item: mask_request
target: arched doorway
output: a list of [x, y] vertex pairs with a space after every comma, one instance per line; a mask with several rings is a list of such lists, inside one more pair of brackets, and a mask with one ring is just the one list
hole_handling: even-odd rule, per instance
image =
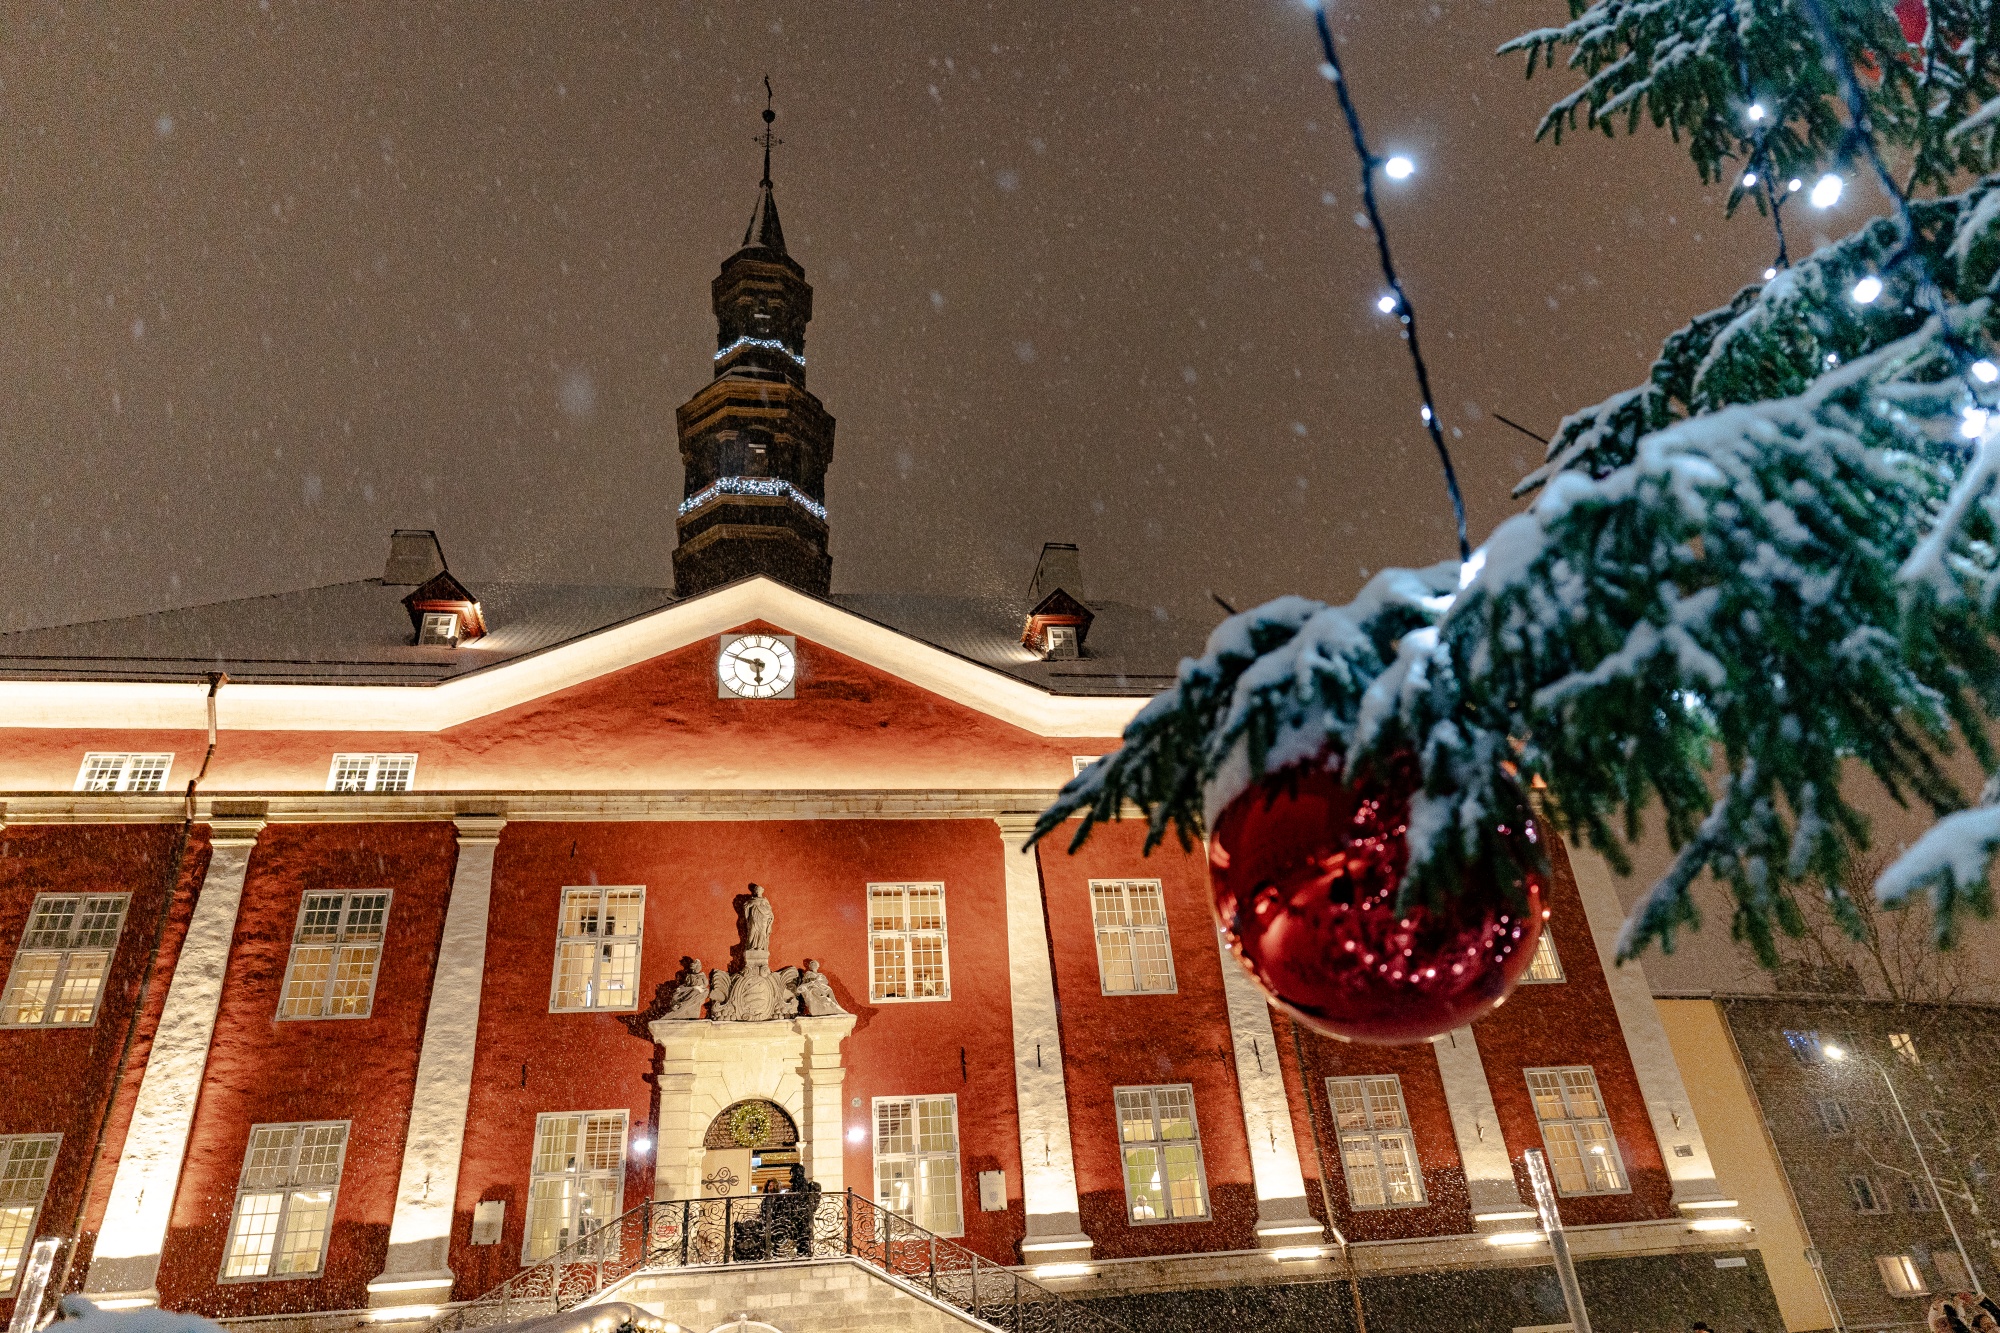
[[798, 1128], [789, 1113], [776, 1102], [759, 1098], [738, 1101], [724, 1108], [711, 1122], [703, 1138], [702, 1193], [707, 1197], [761, 1193], [771, 1183], [780, 1188], [789, 1182], [791, 1167], [801, 1161]]

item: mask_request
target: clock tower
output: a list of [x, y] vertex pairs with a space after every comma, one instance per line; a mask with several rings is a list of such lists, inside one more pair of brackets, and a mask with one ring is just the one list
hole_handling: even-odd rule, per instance
[[712, 285], [712, 301], [719, 328], [713, 380], [677, 410], [677, 427], [685, 475], [685, 497], [679, 507], [673, 564], [677, 594], [684, 597], [755, 574], [764, 574], [810, 593], [825, 596], [831, 582], [824, 481], [833, 448], [835, 420], [805, 385], [805, 328], [811, 316], [812, 292], [802, 267], [786, 250], [769, 174], [774, 111], [764, 110], [764, 169], [756, 205], [741, 247], [724, 262]]

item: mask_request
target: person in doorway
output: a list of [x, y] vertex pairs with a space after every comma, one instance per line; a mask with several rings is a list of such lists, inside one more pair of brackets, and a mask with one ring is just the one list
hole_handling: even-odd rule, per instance
[[821, 1196], [821, 1186], [809, 1179], [802, 1164], [795, 1163], [790, 1166], [790, 1179], [783, 1193], [767, 1205], [774, 1215], [772, 1231], [772, 1250], [788, 1239], [796, 1256], [804, 1258], [813, 1254], [813, 1226]]

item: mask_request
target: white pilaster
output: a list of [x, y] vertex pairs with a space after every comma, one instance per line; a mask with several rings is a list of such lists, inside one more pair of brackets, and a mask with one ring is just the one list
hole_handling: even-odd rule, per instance
[[1324, 1236], [1324, 1228], [1311, 1214], [1269, 1004], [1218, 933], [1216, 937], [1232, 1039], [1239, 1092], [1246, 1126], [1258, 1215], [1254, 1231], [1261, 1245], [1278, 1248], [1315, 1244]]
[[217, 818], [210, 822], [210, 859], [170, 984], [145, 1067], [84, 1291], [95, 1302], [117, 1306], [158, 1304], [157, 1275], [212, 1038], [248, 866], [263, 820]]
[[1439, 1068], [1475, 1224], [1482, 1229], [1519, 1230], [1537, 1214], [1521, 1196], [1473, 1029], [1467, 1025], [1435, 1039], [1431, 1043]]
[[1568, 847], [1571, 867], [1610, 990], [1619, 1022], [1673, 1187], [1672, 1203], [1681, 1208], [1716, 1207], [1727, 1199], [1719, 1183], [1647, 979], [1639, 962], [1616, 964], [1616, 942], [1625, 914], [1614, 886], [1611, 869], [1598, 854], [1582, 846]]
[[492, 878], [498, 840], [506, 821], [499, 817], [465, 816], [457, 819], [457, 859], [430, 995], [384, 1271], [368, 1285], [370, 1306], [429, 1304], [448, 1297], [455, 1277], [448, 1267], [450, 1238], [469, 1101], [482, 991]]
[[1003, 852], [1012, 1023], [1026, 1227], [1021, 1250], [1029, 1262], [1073, 1261], [1088, 1258], [1093, 1242], [1082, 1231], [1067, 1103], [1062, 1050], [1037, 851], [1025, 845], [1036, 820], [1031, 813], [997, 817]]

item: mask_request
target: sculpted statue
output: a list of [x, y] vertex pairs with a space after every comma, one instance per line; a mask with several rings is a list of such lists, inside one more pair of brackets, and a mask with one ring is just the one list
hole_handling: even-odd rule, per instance
[[694, 958], [680, 975], [670, 999], [668, 1010], [662, 1017], [671, 1020], [696, 1020], [702, 1018], [702, 1010], [710, 995], [710, 983], [702, 968], [701, 960]]
[[808, 958], [804, 970], [797, 978], [794, 989], [799, 1011], [808, 1016], [824, 1016], [846, 1012], [840, 1006], [827, 979], [820, 971], [819, 960]]
[[753, 883], [749, 887], [751, 895], [742, 909], [744, 943], [746, 951], [758, 950], [768, 952], [774, 924], [774, 909], [762, 885]]

